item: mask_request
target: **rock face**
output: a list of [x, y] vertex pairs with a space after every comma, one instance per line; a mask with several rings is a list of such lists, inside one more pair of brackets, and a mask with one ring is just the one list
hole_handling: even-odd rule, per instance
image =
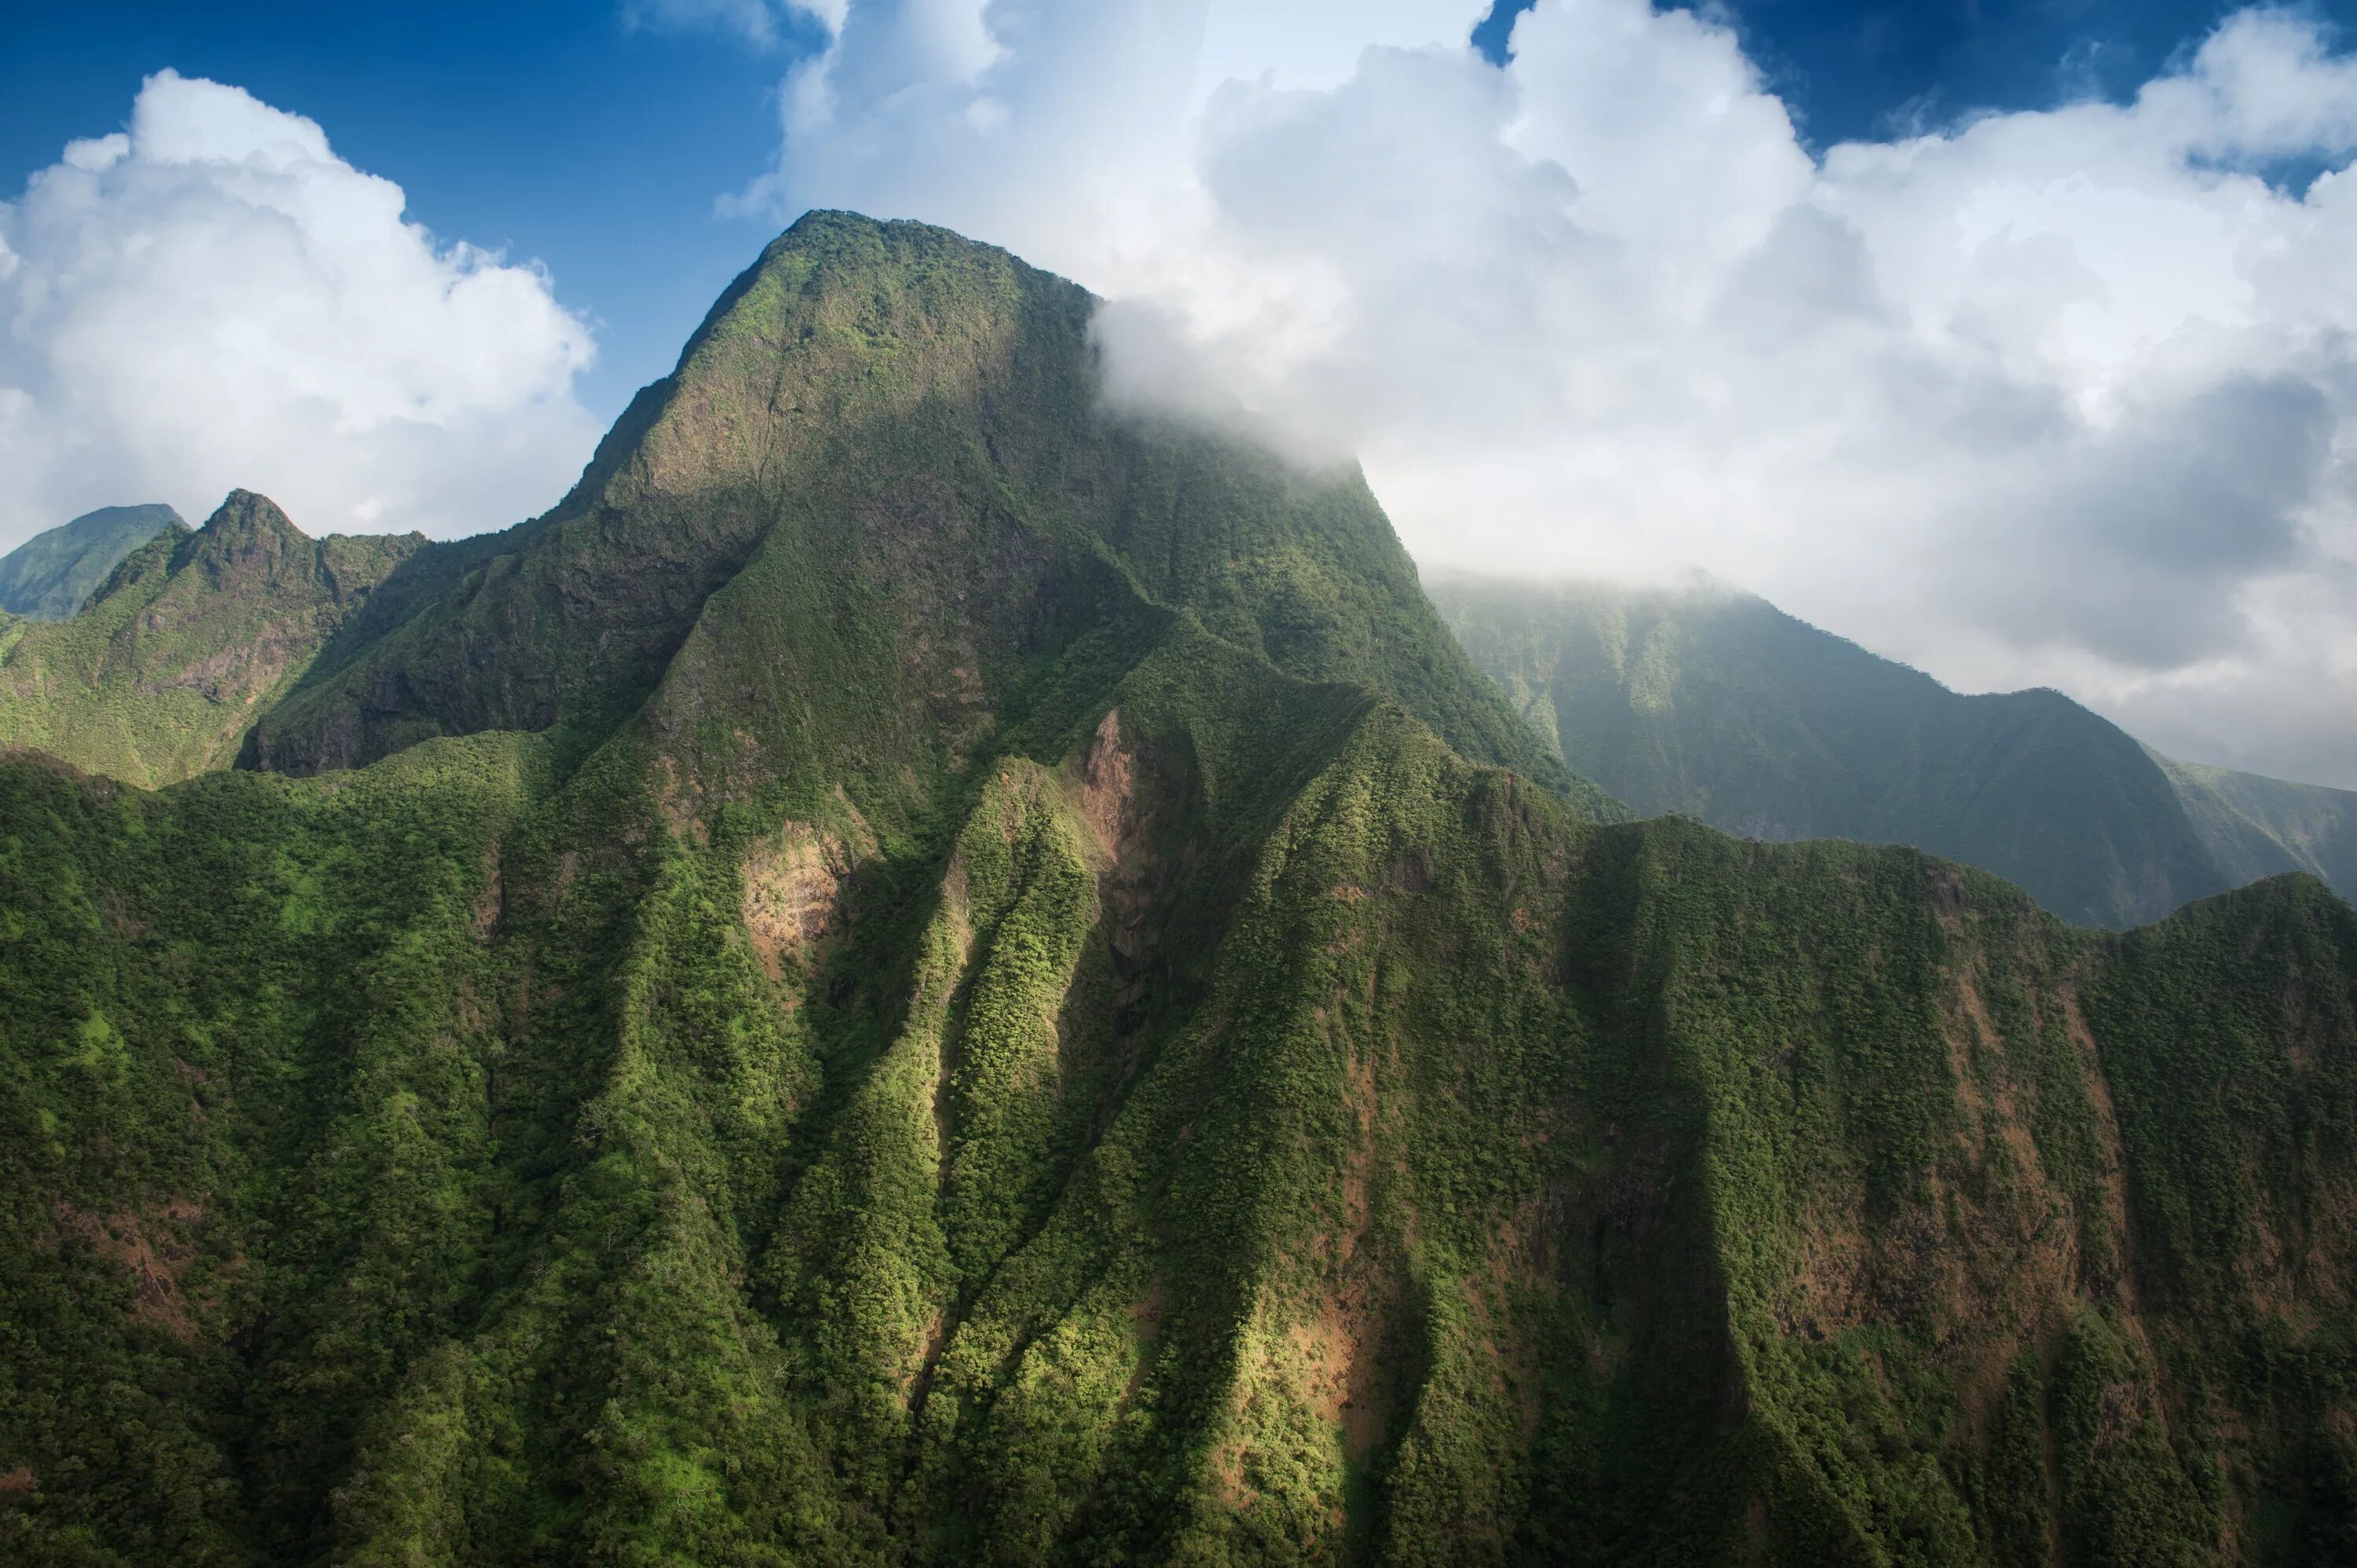
[[166, 504], [102, 508], [34, 537], [0, 558], [0, 613], [38, 620], [62, 620], [75, 614], [124, 557], [162, 532], [186, 530], [177, 512]]
[[[1108, 419], [1093, 403], [1080, 292], [940, 231], [818, 214], [773, 245], [553, 514], [495, 540], [415, 551], [256, 721], [242, 768], [150, 794], [18, 753], [0, 769], [0, 1550], [29, 1561], [369, 1562], [2156, 1562], [2329, 1560], [2356, 1514], [2357, 917], [2312, 879], [2277, 877], [2125, 937], [2068, 929], [1999, 880], [1902, 848], [1738, 843], [1690, 821], [1634, 822], [1559, 769], [1453, 648], [1355, 475], [1301, 475], [1232, 439]], [[208, 578], [261, 581], [277, 558], [262, 527]]]
[[87, 770], [147, 787], [171, 783], [233, 760], [255, 720], [291, 690], [332, 634], [380, 583], [425, 542], [420, 535], [307, 538], [267, 499], [239, 489], [196, 532], [169, 527], [119, 561], [79, 615], [59, 623], [26, 626], [0, 647], [0, 744], [37, 747]]

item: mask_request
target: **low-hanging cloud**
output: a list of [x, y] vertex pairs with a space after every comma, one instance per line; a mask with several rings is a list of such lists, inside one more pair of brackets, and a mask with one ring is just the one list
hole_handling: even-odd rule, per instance
[[[2357, 64], [2310, 16], [2262, 9], [2235, 14], [2130, 100], [1975, 116], [1915, 136], [1811, 151], [1727, 27], [1641, 0], [1543, 0], [1518, 20], [1504, 69], [1465, 47], [1480, 6], [1426, 0], [1269, 6], [1156, 0], [852, 0], [829, 50], [790, 75], [778, 168], [735, 202], [785, 217], [819, 204], [945, 222], [1078, 277], [1111, 299], [1099, 322], [1113, 385], [1125, 395], [1200, 410], [1250, 408], [1304, 451], [1358, 453], [1412, 550], [1431, 564], [1664, 577], [1702, 567], [1966, 688], [2058, 683], [2179, 751], [2357, 786], [2357, 599], [2351, 598], [2357, 282], [2345, 263], [2357, 234]], [[2303, 189], [2268, 183], [2285, 167], [2326, 169]]]
[[76, 142], [0, 211], [0, 549], [97, 505], [162, 499], [200, 518], [235, 486], [267, 491], [310, 532], [413, 529], [450, 535], [510, 523], [551, 505], [590, 454], [598, 426], [571, 391], [593, 349], [587, 326], [557, 303], [544, 274], [461, 243], [444, 245], [404, 217], [401, 188], [341, 161], [317, 124], [266, 105], [238, 88], [164, 71], [145, 81], [125, 131]]

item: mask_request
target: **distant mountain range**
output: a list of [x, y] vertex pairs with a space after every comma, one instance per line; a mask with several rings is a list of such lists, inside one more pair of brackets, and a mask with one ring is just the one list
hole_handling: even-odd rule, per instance
[[[475, 541], [309, 539], [256, 494], [134, 551], [72, 619], [0, 630], [0, 1563], [91, 1564], [1629, 1564], [2025, 1568], [2350, 1562], [2357, 1518], [2357, 914], [2312, 875], [2276, 875], [2125, 935], [2067, 925], [1998, 876], [1900, 844], [1748, 843], [1682, 816], [1639, 819], [1555, 753], [1767, 832], [1893, 836], [1928, 813], [1976, 855], [2021, 865], [2059, 906], [2117, 919], [2230, 880], [2179, 785], [2134, 743], [2058, 698], [1962, 699], [1752, 607], [1733, 617], [1449, 601], [1525, 714], [1468, 660], [1359, 473], [1298, 470], [1265, 444], [1106, 407], [1084, 289], [938, 228], [813, 212], [768, 247], [546, 515]], [[2205, 787], [2247, 858], [2266, 854], [2239, 785]], [[2271, 806], [2271, 842], [2316, 853], [2330, 828]]]
[[166, 530], [186, 527], [176, 511], [166, 504], [104, 507], [38, 534], [0, 558], [0, 613], [40, 620], [62, 620], [77, 612], [123, 559]]
[[2347, 896], [2357, 893], [2357, 794], [2173, 761], [2147, 750], [2112, 724], [2052, 690], [1969, 696], [1792, 618], [1755, 596], [1709, 587], [1677, 592], [1599, 585], [1531, 585], [1442, 574], [1426, 583], [1436, 603], [1473, 659], [1572, 767], [1643, 814], [1683, 813], [1739, 835], [1774, 841], [1833, 838], [1912, 844], [1997, 873], [2070, 921], [2119, 929], [2159, 919], [2184, 903], [2285, 871], [2309, 871]]

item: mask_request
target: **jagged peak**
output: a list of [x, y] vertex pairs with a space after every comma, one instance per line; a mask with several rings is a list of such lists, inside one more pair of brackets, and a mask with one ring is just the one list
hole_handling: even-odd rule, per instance
[[199, 533], [226, 540], [247, 536], [283, 535], [306, 541], [309, 539], [274, 501], [260, 493], [235, 488], [199, 530]]
[[172, 564], [174, 573], [194, 564], [213, 572], [242, 571], [257, 565], [271, 566], [292, 560], [310, 561], [316, 554], [316, 544], [274, 500], [254, 491], [232, 489], [222, 503], [194, 533], [180, 541]]

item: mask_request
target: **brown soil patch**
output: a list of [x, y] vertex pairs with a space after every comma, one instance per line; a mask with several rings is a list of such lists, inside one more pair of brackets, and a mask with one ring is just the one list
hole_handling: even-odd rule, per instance
[[936, 1308], [927, 1326], [917, 1365], [909, 1374], [904, 1391], [904, 1407], [912, 1416], [921, 1412], [939, 1365], [940, 1357], [951, 1336], [952, 1330], [945, 1309]]
[[657, 757], [658, 790], [660, 811], [675, 832], [699, 844], [708, 843], [710, 832], [700, 819], [701, 783], [691, 778], [683, 782], [678, 764], [668, 755]]
[[1541, 1268], [1534, 1243], [1543, 1223], [1541, 1200], [1533, 1200], [1515, 1217], [1503, 1221], [1493, 1237], [1479, 1274], [1468, 1283], [1467, 1301], [1473, 1326], [1488, 1357], [1496, 1391], [1517, 1409], [1519, 1433], [1526, 1444], [1536, 1435], [1544, 1414], [1540, 1380], [1541, 1350], [1517, 1305], [1539, 1294], [1554, 1296], [1558, 1288]]
[[[2057, 1298], [2072, 1291], [2077, 1240], [2066, 1235], [2040, 1241], [2049, 1207], [2065, 1202], [2050, 1187], [2034, 1139], [2015, 1092], [2002, 1036], [1988, 1011], [1977, 983], [1981, 961], [1969, 959], [1955, 975], [1945, 1021], [1945, 1035], [1966, 1125], [1960, 1129], [1967, 1161], [1977, 1165], [1989, 1159], [1993, 1144], [2002, 1144], [2013, 1172], [2017, 1199], [2008, 1213], [1990, 1213], [1967, 1201], [1968, 1225], [1982, 1243], [1975, 1251], [1988, 1251], [1985, 1239], [1996, 1239], [2004, 1252], [1998, 1271], [2008, 1277], [2028, 1273], [2040, 1297]], [[1985, 1093], [1972, 1068], [1976, 1054], [1995, 1058], [1991, 1090]]]
[[1377, 1348], [1383, 1317], [1370, 1282], [1361, 1281], [1351, 1289], [1322, 1294], [1315, 1322], [1294, 1330], [1294, 1341], [1306, 1358], [1309, 1369], [1308, 1400], [1320, 1421], [1341, 1428], [1344, 1456], [1357, 1463], [1385, 1439], [1390, 1417]]
[[1811, 1216], [1803, 1232], [1799, 1256], [1785, 1308], [1778, 1314], [1787, 1332], [1797, 1331], [1813, 1340], [1878, 1318], [1873, 1249], [1859, 1220], [1860, 1201], [1822, 1208]]
[[137, 682], [142, 694], [156, 695], [177, 689], [193, 690], [209, 702], [221, 705], [250, 705], [278, 684], [289, 666], [317, 639], [313, 629], [292, 622], [266, 622], [259, 634], [248, 642], [225, 647], [188, 664], [170, 675]]
[[[936, 972], [930, 965], [920, 980], [917, 1005], [945, 1008], [972, 959], [974, 939], [972, 923], [968, 874], [963, 856], [953, 852], [943, 878], [940, 918], [949, 922], [949, 934], [954, 952], [953, 963]], [[941, 1179], [947, 1180], [946, 1155], [949, 1145], [949, 1099], [953, 1063], [947, 1043], [945, 1023], [937, 1018], [930, 1035], [936, 1059], [931, 1110]]]
[[1312, 1320], [1295, 1328], [1293, 1337], [1308, 1365], [1309, 1402], [1320, 1420], [1341, 1427], [1344, 1455], [1355, 1463], [1384, 1440], [1391, 1421], [1380, 1348], [1395, 1312], [1394, 1282], [1373, 1255], [1372, 1180], [1379, 1106], [1375, 1060], [1372, 1049], [1351, 1052], [1346, 1069], [1344, 1098], [1356, 1127], [1341, 1174], [1342, 1234], [1329, 1245]]
[[791, 822], [755, 844], [742, 868], [741, 914], [755, 952], [772, 978], [783, 978], [789, 966], [800, 966], [839, 924], [843, 884], [855, 867], [847, 848], [838, 836], [803, 824]]
[[195, 1233], [206, 1214], [202, 1205], [178, 1199], [145, 1216], [127, 1211], [105, 1217], [86, 1213], [59, 1198], [55, 1207], [61, 1226], [84, 1240], [132, 1274], [135, 1284], [135, 1316], [164, 1327], [186, 1343], [197, 1337], [194, 1316], [181, 1282], [197, 1259]]
[[1884, 1322], [1916, 1322], [1936, 1335], [1958, 1369], [1972, 1410], [2002, 1393], [2007, 1367], [2026, 1337], [2034, 1337], [2079, 1295], [2082, 1239], [2072, 1227], [2056, 1221], [2071, 1206], [2050, 1185], [2011, 1079], [2003, 1038], [1983, 996], [1983, 961], [1968, 956], [1951, 975], [1941, 1023], [1960, 1116], [1956, 1143], [1932, 1173], [1930, 1200], [1881, 1225], [1868, 1226], [1862, 1188], [1821, 1194], [1806, 1213], [1790, 1283], [1779, 1294], [1778, 1316], [1785, 1330], [1817, 1339], [1848, 1327]]
[[[2132, 1316], [2141, 1312], [2136, 1299], [2134, 1244], [2126, 1192], [2126, 1172], [2120, 1157], [2121, 1143], [2115, 1109], [2103, 1068], [2098, 1046], [2081, 1009], [2075, 987], [2066, 986], [2061, 990], [2060, 1001], [2067, 1034], [2081, 1058], [2083, 1083], [2097, 1119], [2097, 1134], [2106, 1155], [2104, 1207], [2119, 1246], [2119, 1292]], [[2130, 1325], [2141, 1336], [2140, 1324]]]
[[1114, 973], [1114, 1007], [1125, 1010], [1142, 996], [1157, 964], [1162, 918], [1167, 917], [1167, 894], [1189, 875], [1200, 845], [1189, 843], [1172, 852], [1165, 832], [1169, 808], [1181, 788], [1125, 736], [1118, 707], [1105, 714], [1083, 753], [1063, 774], [1096, 875], [1100, 928]]
[[1082, 768], [1081, 814], [1107, 854], [1117, 864], [1125, 860], [1125, 852], [1131, 850], [1138, 822], [1135, 756], [1122, 742], [1119, 708], [1109, 708], [1094, 733]]
[[1943, 864], [1934, 864], [1926, 869], [1935, 917], [1943, 928], [1951, 931], [1960, 929], [1968, 908], [1962, 873], [1956, 867]]

